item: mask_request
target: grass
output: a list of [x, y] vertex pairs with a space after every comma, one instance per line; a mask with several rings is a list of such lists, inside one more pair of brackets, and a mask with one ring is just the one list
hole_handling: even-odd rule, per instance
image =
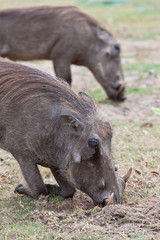
[[[124, 168], [124, 165], [131, 163], [130, 164], [134, 166], [139, 166], [139, 169], [142, 169], [147, 172], [157, 168], [157, 163], [159, 167], [160, 161], [159, 157], [160, 151], [159, 146], [158, 137], [160, 130], [160, 126], [158, 123], [153, 125], [152, 127], [145, 127], [143, 128], [139, 123], [139, 125], [131, 123], [124, 122], [122, 123], [117, 122], [115, 124], [117, 132], [118, 132], [114, 138], [114, 155], [115, 159], [121, 159], [121, 161], [116, 163], [120, 164], [120, 168]], [[145, 164], [146, 162], [147, 166], [146, 169], [144, 164], [144, 162]], [[125, 143], [125, 148], [124, 146]], [[129, 165], [127, 166], [130, 167]]]
[[[104, 103], [111, 104], [115, 106], [118, 106], [118, 103], [108, 99], [106, 96], [105, 90], [104, 89], [100, 87], [101, 88], [89, 89], [88, 88], [87, 92], [92, 98], [96, 103]], [[126, 87], [126, 91], [127, 95], [131, 94], [133, 95], [138, 94], [143, 95], [148, 94], [152, 95], [158, 92], [158, 93], [160, 92], [160, 88], [149, 87], [143, 88], [145, 87], [134, 86], [130, 86], [132, 87]]]
[[132, 86], [134, 87], [130, 87], [126, 88], [127, 95], [130, 94], [142, 94], [140, 95], [149, 94], [153, 94], [157, 92], [160, 92], [160, 88], [146, 87], [145, 89], [144, 87]]
[[92, 98], [95, 102], [100, 103], [109, 103], [111, 102], [107, 97], [106, 99], [106, 94], [104, 89], [102, 88], [97, 88], [95, 89], [88, 89], [87, 92]]
[[[83, 10], [97, 18], [106, 26], [115, 33], [117, 37], [126, 37], [130, 36], [133, 39], [152, 39], [158, 37], [160, 33], [159, 29], [160, 15], [159, 17], [160, 2], [159, 4], [156, 0], [145, 2], [147, 1], [141, 0], [143, 1], [129, 1], [129, 4], [120, 5], [114, 6], [91, 6], [87, 6], [87, 12], [86, 10], [86, 6], [80, 6], [82, 10]], [[155, 23], [153, 28], [153, 22]]]
[[137, 62], [133, 64], [129, 64], [124, 67], [125, 70], [128, 71], [137, 71], [140, 78], [142, 78], [152, 76], [157, 77], [158, 74], [160, 74], [160, 64], [146, 63], [137, 61]]
[[[48, 206], [45, 202], [45, 208], [43, 205], [44, 211], [42, 209], [42, 214], [41, 211], [41, 206], [39, 206], [43, 200], [37, 203], [38, 202], [29, 197], [18, 196], [18, 197], [15, 196], [10, 198], [0, 199], [0, 210], [1, 214], [0, 229], [0, 240], [5, 239], [49, 239], [53, 239], [53, 235], [55, 234], [56, 230], [55, 231], [51, 231], [51, 229], [47, 230], [47, 224], [45, 216], [46, 212], [49, 214], [49, 210], [47, 212], [47, 208]], [[61, 203], [57, 203], [57, 197], [54, 198], [56, 199], [50, 197], [50, 201], [59, 204]], [[41, 218], [43, 222], [41, 222], [39, 218]]]
[[45, 232], [47, 232], [47, 226], [45, 226], [41, 224], [36, 224], [32, 222], [33, 223], [26, 223], [20, 224], [20, 223], [8, 225], [6, 224], [3, 228], [3, 235], [1, 235], [0, 240], [3, 239], [7, 240], [14, 239], [20, 240], [23, 239], [38, 239], [49, 240], [53, 239], [52, 235], [51, 233], [45, 234]]
[[160, 115], [160, 108], [154, 108], [153, 106], [152, 110], [155, 114]]
[[56, 0], [55, 1], [49, 0], [44, 1], [42, 0], [27, 0], [29, 1], [14, 0], [14, 2], [11, 0], [2, 0], [0, 3], [0, 9], [18, 7], [24, 6], [43, 5], [75, 5], [85, 12], [91, 15], [96, 18], [101, 22], [114, 33], [118, 37], [130, 37], [133, 39], [143, 39], [143, 40], [156, 38], [159, 37], [160, 33], [159, 27], [160, 17], [159, 13], [160, 9], [160, 3], [156, 0], [151, 0], [147, 1], [143, 0], [139, 1], [135, 0], [129, 1], [128, 4], [118, 5], [108, 6], [110, 5], [91, 5], [81, 4], [80, 1], [72, 0], [67, 1], [63, 0], [60, 1]]
[[[159, 143], [160, 123], [155, 123], [150, 127], [142, 127], [142, 124], [138, 124], [126, 122], [122, 122], [116, 121], [113, 125], [116, 130], [113, 139], [113, 154], [115, 163], [118, 167], [120, 171], [122, 171], [121, 175], [125, 174], [125, 171], [131, 167], [133, 168], [132, 177], [132, 183], [131, 187], [130, 192], [127, 196], [127, 202], [132, 203], [139, 202], [140, 199], [144, 199], [150, 196], [155, 194], [159, 195], [160, 191], [157, 191], [157, 183], [153, 181], [158, 181], [160, 169], [160, 160], [159, 156], [160, 154]], [[156, 180], [153, 177], [152, 173], [153, 171], [157, 172]], [[152, 187], [148, 187], [148, 181], [152, 181]], [[124, 171], [121, 169], [127, 169]], [[131, 190], [133, 187], [133, 191]]]

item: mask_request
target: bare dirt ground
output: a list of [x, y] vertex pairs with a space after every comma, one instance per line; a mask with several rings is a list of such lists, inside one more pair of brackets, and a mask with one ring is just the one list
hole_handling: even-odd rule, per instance
[[[160, 166], [157, 165], [157, 169], [152, 169], [152, 157], [156, 161], [160, 161], [160, 155], [158, 151], [151, 155], [147, 155], [143, 149], [143, 156], [137, 156], [137, 162], [127, 160], [123, 167], [133, 166], [133, 174], [126, 188], [126, 192], [124, 198], [124, 203], [121, 205], [107, 206], [103, 208], [94, 207], [91, 199], [87, 196], [78, 191], [72, 200], [70, 199], [67, 200], [61, 199], [61, 203], [49, 200], [49, 198], [42, 197], [37, 201], [35, 201], [36, 208], [30, 212], [29, 221], [41, 223], [53, 230], [48, 232], [52, 238], [43, 238], [37, 237], [37, 239], [102, 239], [135, 239], [160, 240]], [[159, 127], [160, 121], [160, 115], [153, 114], [152, 107], [160, 108], [160, 96], [158, 92], [153, 94], [130, 94], [124, 103], [115, 104], [96, 104], [99, 112], [103, 119], [113, 121], [115, 136], [113, 142], [116, 143], [116, 138], [128, 137], [129, 141], [137, 142], [141, 145], [140, 137], [142, 132], [135, 132], [125, 127], [119, 127], [118, 122], [122, 124], [137, 124], [150, 123]], [[160, 55], [160, 41], [129, 41], [122, 42], [122, 61], [124, 65], [128, 62], [134, 62], [134, 56], [139, 55], [147, 61], [157, 63]], [[92, 75], [87, 69], [78, 67], [72, 67], [73, 77], [73, 88], [76, 92], [90, 88], [100, 87]], [[125, 72], [127, 86], [155, 87], [160, 88], [160, 76], [146, 76], [140, 79], [136, 72]], [[146, 145], [154, 150], [154, 147], [160, 146], [160, 135], [157, 131], [157, 138], [150, 142], [148, 134], [150, 133], [148, 129], [142, 128], [143, 136], [147, 138]], [[30, 66], [34, 66], [53, 74], [52, 66], [51, 62], [46, 61], [37, 64], [36, 62], [28, 63], [22, 63]], [[17, 177], [11, 177], [10, 182], [12, 186], [5, 182], [1, 175], [0, 181], [3, 182], [3, 188], [7, 188], [13, 192], [13, 187], [17, 182]], [[123, 159], [122, 155], [126, 151], [124, 142], [118, 146], [114, 148], [114, 152], [119, 151], [118, 157]], [[8, 164], [9, 160], [2, 162], [6, 169], [5, 171], [9, 171], [11, 176], [15, 175]], [[50, 178], [50, 174], [46, 173], [44, 175], [45, 181]], [[14, 194], [10, 193], [9, 198], [17, 198]], [[19, 208], [23, 209], [25, 207], [19, 203]], [[11, 236], [6, 239], [17, 239]], [[121, 169], [123, 174], [126, 170]], [[3, 175], [7, 175], [4, 171]], [[129, 58], [124, 57], [129, 55]], [[117, 155], [115, 152], [115, 159]], [[25, 197], [18, 197], [23, 199]], [[144, 171], [144, 174], [140, 171]]]

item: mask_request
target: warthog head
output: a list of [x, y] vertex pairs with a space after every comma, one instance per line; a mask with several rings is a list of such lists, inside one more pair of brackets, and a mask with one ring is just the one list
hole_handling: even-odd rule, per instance
[[[115, 166], [113, 163], [112, 158], [111, 148], [112, 130], [111, 126], [109, 122], [105, 122], [99, 119], [95, 112], [93, 116], [90, 115], [90, 119], [85, 120], [75, 116], [65, 116], [64, 122], [67, 123], [71, 138], [67, 137], [72, 147], [72, 160], [69, 167], [70, 176], [70, 180], [74, 185], [78, 189], [88, 194], [93, 200], [95, 204], [100, 204], [104, 205], [112, 203], [122, 203], [122, 198], [123, 192], [125, 188], [126, 183], [131, 173], [131, 168], [129, 171], [124, 177], [120, 178], [117, 176]], [[81, 96], [86, 97], [87, 95], [81, 92]], [[76, 136], [80, 136], [75, 141]], [[71, 133], [69, 129], [72, 129]]]
[[90, 51], [91, 56], [89, 57], [92, 59], [90, 67], [90, 69], [93, 73], [99, 83], [102, 85], [106, 92], [109, 98], [113, 100], [123, 101], [126, 99], [125, 92], [125, 86], [124, 77], [121, 64], [120, 55], [120, 46], [113, 38], [111, 34], [104, 29], [100, 29], [98, 26], [96, 33], [97, 40], [95, 45], [92, 45]]

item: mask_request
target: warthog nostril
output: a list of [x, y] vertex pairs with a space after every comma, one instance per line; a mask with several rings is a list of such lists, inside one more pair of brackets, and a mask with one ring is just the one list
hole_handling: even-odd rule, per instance
[[122, 79], [121, 78], [121, 77], [120, 73], [117, 73], [116, 78], [118, 80]]

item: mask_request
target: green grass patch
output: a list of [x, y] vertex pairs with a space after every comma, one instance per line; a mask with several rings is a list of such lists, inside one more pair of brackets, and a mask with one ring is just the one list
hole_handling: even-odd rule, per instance
[[[139, 232], [138, 230], [136, 231], [137, 230], [132, 230], [125, 228], [121, 228], [121, 232], [125, 233], [124, 234], [124, 236], [116, 239], [119, 240], [129, 239], [140, 240], [148, 240], [148, 236], [147, 238], [146, 234], [142, 233], [139, 229]], [[126, 236], [125, 235], [125, 234], [129, 236], [128, 237]]]
[[26, 222], [27, 223], [22, 222], [24, 223], [10, 224], [5, 224], [2, 228], [2, 232], [1, 237], [4, 237], [0, 239], [3, 239], [7, 240], [14, 239], [19, 240], [24, 239], [36, 239], [49, 240], [53, 239], [53, 237], [51, 233], [47, 233], [47, 226], [37, 223], [30, 222], [32, 223]]
[[[147, 166], [153, 169], [157, 167], [158, 161], [160, 164], [160, 160], [159, 157], [160, 151], [158, 143], [160, 128], [160, 124], [153, 123], [152, 127], [142, 127], [142, 123], [137, 124], [125, 122], [114, 122], [112, 127], [116, 128], [118, 133], [116, 137], [114, 136], [113, 141], [114, 139], [114, 144], [113, 144], [115, 148], [114, 155], [115, 159], [123, 158], [125, 162], [129, 162], [132, 164], [136, 164], [140, 160], [138, 159], [143, 159], [142, 164], [145, 158], [146, 158]], [[120, 166], [122, 164], [124, 168], [124, 162], [119, 162]], [[148, 159], [148, 155], [149, 157], [150, 155], [149, 160]], [[151, 142], [152, 139], [152, 144]]]
[[136, 62], [138, 63], [130, 64], [128, 65], [123, 68], [127, 71], [137, 71], [139, 75], [140, 78], [142, 78], [146, 76], [151, 76], [151, 75], [156, 77], [159, 73], [160, 75], [160, 64], [145, 63], [143, 62]]
[[152, 110], [156, 115], [160, 115], [160, 108], [154, 108], [153, 106]]
[[118, 106], [118, 102], [110, 100], [107, 96], [106, 92], [105, 91], [101, 86], [100, 88], [90, 89], [87, 90], [87, 92], [92, 98], [96, 103], [105, 103], [110, 104], [114, 106]]
[[[143, 0], [139, 1], [135, 0], [130, 1], [126, 1], [126, 4], [108, 5], [109, 4], [86, 4], [87, 2], [77, 0], [68, 0], [67, 5], [74, 5], [80, 8], [81, 10], [94, 17], [119, 37], [123, 37], [128, 38], [128, 36], [133, 39], [152, 39], [160, 36], [159, 26], [160, 18], [159, 10], [160, 12], [160, 2], [156, 0], [151, 0], [147, 1]], [[26, 1], [16, 0], [6, 0], [0, 2], [0, 9], [8, 8], [12, 8], [25, 6], [29, 6], [44, 5], [43, 0], [30, 0]], [[66, 5], [66, 1], [64, 0], [58, 1], [46, 0], [45, 5], [62, 5]]]
[[[102, 88], [96, 88], [94, 89], [88, 89], [87, 92], [92, 98], [96, 103], [103, 103], [110, 104], [116, 106], [118, 106], [118, 102], [115, 102], [111, 100], [109, 100], [104, 89]], [[131, 87], [127, 87], [126, 90], [127, 95], [130, 94], [140, 94], [142, 95], [147, 94], [151, 94], [151, 95], [155, 93], [160, 92], [160, 88], [147, 87], [147, 88], [135, 86]]]
[[105, 90], [102, 88], [98, 88], [94, 89], [88, 89], [87, 92], [92, 98], [95, 102], [102, 103], [108, 103], [109, 101], [109, 100], [106, 95]]
[[160, 31], [157, 29], [149, 31], [146, 32], [143, 32], [143, 35], [140, 35], [140, 33], [136, 35], [134, 35], [132, 36], [132, 40], [148, 40], [155, 39], [160, 36]]
[[138, 87], [134, 86], [136, 87], [130, 87], [126, 88], [127, 95], [128, 94], [151, 94], [155, 93], [156, 90], [157, 92], [157, 89], [153, 88], [148, 88]]
[[126, 37], [130, 36], [133, 39], [139, 39], [143, 40], [156, 38], [156, 37], [160, 36], [159, 27], [160, 16], [159, 13], [160, 8], [160, 4], [157, 0], [149, 1], [150, 2], [142, 1], [138, 1], [134, 0], [127, 3], [129, 4], [113, 5], [99, 5], [91, 6], [84, 4], [78, 5], [82, 10], [88, 13], [96, 18], [102, 22], [106, 27], [115, 32], [117, 36]]
[[[25, 239], [42, 239], [46, 240], [55, 239], [52, 237], [56, 236], [56, 231], [58, 230], [52, 230], [52, 229], [47, 227], [45, 220], [41, 220], [45, 214], [46, 210], [47, 209], [48, 209], [48, 203], [51, 203], [53, 199], [55, 204], [58, 202], [59, 198], [51, 196], [50, 202], [48, 198], [46, 202], [42, 202], [46, 200], [35, 200], [29, 197], [25, 196], [17, 196], [19, 197], [1, 198], [0, 199], [0, 210], [1, 214], [0, 229], [0, 240], [3, 239], [8, 239], [6, 240], [14, 239], [18, 240]], [[37, 213], [37, 211], [42, 213], [41, 214], [41, 218]], [[44, 217], [44, 219], [48, 219], [50, 217]], [[49, 210], [47, 210], [47, 214], [48, 214]], [[52, 212], [51, 210], [51, 214], [52, 216]], [[41, 236], [40, 238], [38, 237]]]
[[60, 196], [55, 196], [54, 194], [50, 194], [48, 197], [48, 201], [51, 201], [56, 204], [61, 205], [62, 205], [62, 199], [64, 199]]
[[[29, 213], [34, 210], [36, 206], [35, 201], [31, 198], [26, 196], [24, 197], [17, 197], [19, 198], [14, 197], [10, 198], [0, 199], [0, 207], [1, 217], [4, 217], [6, 213], [4, 212], [3, 214], [3, 209], [8, 209], [7, 215], [10, 216], [8, 220], [12, 223], [13, 222], [15, 223], [25, 218], [27, 220], [29, 217]], [[16, 219], [13, 218], [14, 214], [16, 214]]]

